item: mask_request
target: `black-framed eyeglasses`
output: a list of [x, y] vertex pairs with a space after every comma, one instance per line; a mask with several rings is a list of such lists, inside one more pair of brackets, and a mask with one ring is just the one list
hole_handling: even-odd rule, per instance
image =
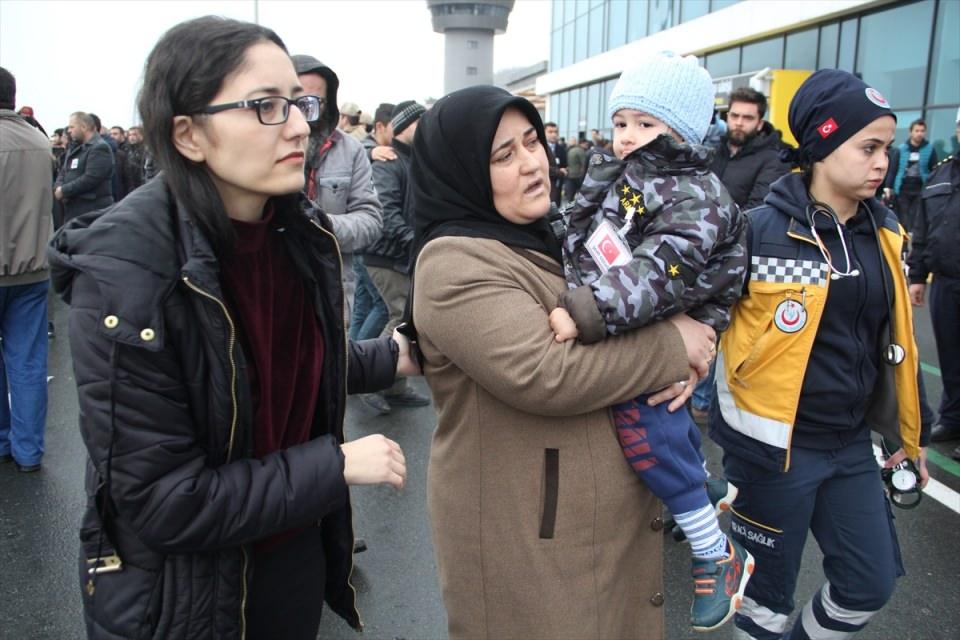
[[234, 109], [254, 109], [260, 122], [265, 125], [279, 125], [287, 122], [291, 104], [298, 108], [307, 122], [315, 122], [319, 119], [325, 103], [323, 98], [311, 95], [307, 95], [291, 99], [281, 96], [275, 96], [209, 106], [199, 112], [203, 114], [213, 114]]

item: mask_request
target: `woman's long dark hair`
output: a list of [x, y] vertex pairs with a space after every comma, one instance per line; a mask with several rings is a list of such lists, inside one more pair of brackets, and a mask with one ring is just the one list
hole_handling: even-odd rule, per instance
[[208, 105], [220, 90], [224, 79], [242, 65], [248, 48], [260, 42], [273, 42], [286, 52], [285, 44], [274, 31], [258, 25], [215, 16], [206, 16], [182, 23], [172, 28], [163, 35], [147, 58], [143, 84], [138, 100], [145, 142], [159, 168], [163, 170], [166, 184], [207, 238], [218, 255], [230, 254], [236, 239], [221, 198], [206, 166], [187, 159], [176, 148], [173, 142], [173, 121], [175, 116], [196, 114]]

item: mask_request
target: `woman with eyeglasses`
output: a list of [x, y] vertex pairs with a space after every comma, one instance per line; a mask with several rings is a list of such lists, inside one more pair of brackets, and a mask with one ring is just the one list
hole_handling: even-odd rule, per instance
[[[717, 394], [710, 415], [710, 436], [723, 447], [725, 476], [740, 490], [732, 508], [731, 532], [758, 560], [735, 621], [739, 638], [837, 638], [855, 635], [888, 600], [903, 569], [895, 530], [872, 445], [871, 430], [878, 431], [903, 447], [885, 463], [889, 467], [911, 460], [918, 486], [927, 480], [917, 386], [918, 356], [913, 334], [910, 302], [902, 261], [908, 237], [893, 213], [874, 197], [888, 167], [887, 149], [894, 136], [896, 119], [883, 95], [848, 72], [823, 69], [807, 79], [794, 96], [789, 109], [789, 126], [799, 144], [793, 159], [801, 170], [775, 181], [763, 205], [749, 212], [747, 247], [751, 266], [745, 294], [734, 308], [730, 328], [723, 334], [717, 362]], [[792, 629], [786, 629], [807, 533], [812, 531], [824, 555], [825, 583], [807, 602]]]
[[178, 25], [162, 37], [147, 60], [139, 104], [146, 141], [163, 173], [108, 210], [80, 217], [57, 233], [50, 250], [57, 289], [71, 306], [70, 334], [80, 405], [80, 429], [89, 454], [79, 570], [89, 638], [316, 638], [323, 601], [356, 628], [361, 626], [350, 581], [353, 541], [348, 485], [385, 483], [401, 489], [407, 473], [399, 445], [378, 434], [345, 444], [342, 429], [346, 394], [388, 388], [397, 373], [414, 376], [419, 371], [402, 336], [350, 344], [344, 335], [340, 253], [328, 219], [301, 196], [307, 123], [320, 116], [320, 99], [304, 94], [282, 41], [269, 28], [207, 16]]

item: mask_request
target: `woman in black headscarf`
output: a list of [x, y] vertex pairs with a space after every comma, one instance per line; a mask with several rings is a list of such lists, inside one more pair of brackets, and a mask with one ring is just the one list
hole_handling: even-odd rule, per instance
[[[438, 413], [438, 426], [431, 453], [428, 499], [439, 572], [451, 637], [649, 638], [662, 636], [660, 505], [624, 463], [608, 406], [686, 377], [689, 367], [705, 368], [712, 333], [685, 316], [589, 346], [555, 341], [547, 319], [566, 283], [561, 272], [559, 244], [545, 220], [551, 202], [543, 125], [531, 103], [494, 87], [467, 88], [446, 96], [422, 117], [415, 140], [411, 170], [417, 250], [412, 311]], [[690, 392], [675, 384], [662, 397], [672, 397]]]

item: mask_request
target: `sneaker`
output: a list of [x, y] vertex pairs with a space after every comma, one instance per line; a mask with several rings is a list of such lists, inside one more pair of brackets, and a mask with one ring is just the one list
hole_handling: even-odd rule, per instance
[[20, 473], [33, 473], [39, 471], [43, 466], [39, 463], [28, 465], [22, 465], [16, 462], [16, 467]]
[[694, 630], [700, 632], [712, 631], [727, 622], [741, 605], [745, 590], [755, 565], [754, 557], [731, 537], [728, 537], [729, 555], [722, 560], [693, 558], [692, 575], [694, 579], [694, 599], [691, 609], [691, 624]]
[[729, 511], [738, 493], [737, 487], [722, 478], [710, 478], [705, 483], [709, 501], [714, 507], [718, 517], [723, 513]]
[[391, 411], [391, 405], [386, 401], [381, 393], [370, 393], [368, 394], [360, 394], [359, 397], [363, 403], [374, 410], [381, 415], [388, 415]]
[[429, 405], [431, 401], [429, 397], [408, 389], [402, 393], [398, 394], [384, 394], [383, 397], [388, 402], [391, 407], [417, 407]]

